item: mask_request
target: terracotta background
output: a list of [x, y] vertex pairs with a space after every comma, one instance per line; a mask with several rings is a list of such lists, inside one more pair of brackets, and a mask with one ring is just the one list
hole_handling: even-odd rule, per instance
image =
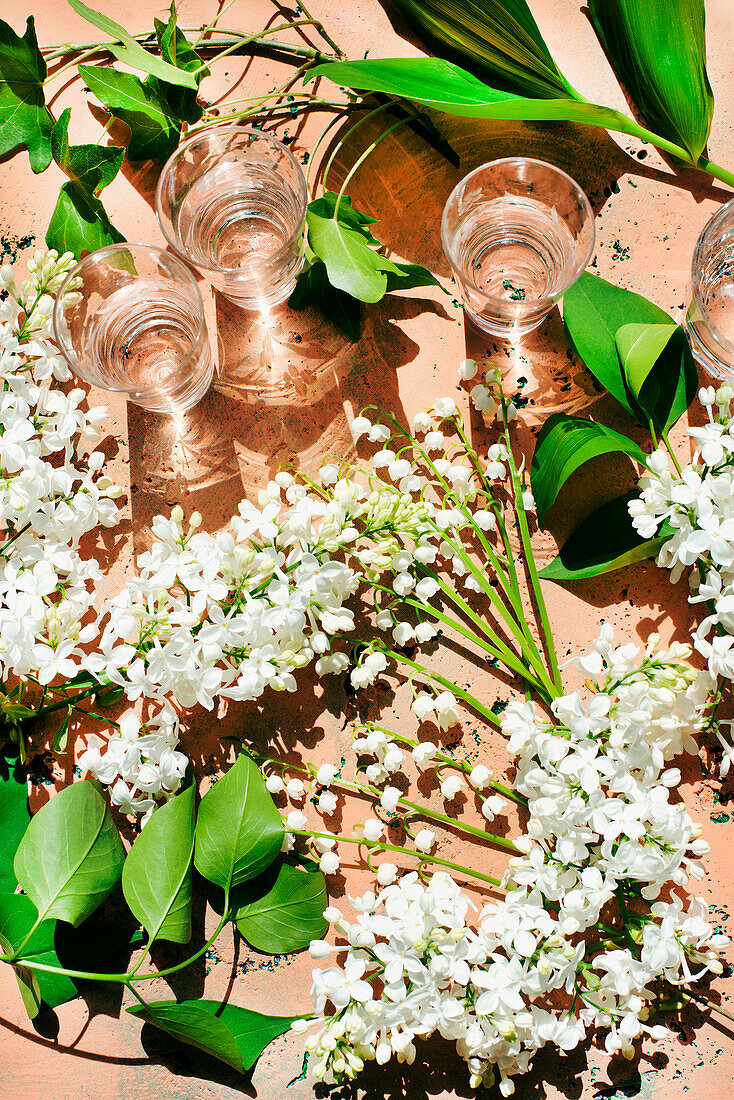
[[[224, 524], [239, 502], [288, 457], [311, 467], [327, 452], [345, 454], [351, 447], [346, 420], [372, 401], [407, 419], [438, 395], [457, 394], [456, 367], [463, 356], [493, 353], [505, 372], [507, 389], [525, 397], [519, 439], [530, 454], [532, 433], [550, 411], [584, 409], [615, 427], [630, 428], [610, 398], [598, 398], [589, 377], [567, 353], [558, 311], [516, 349], [494, 346], [465, 328], [459, 308], [440, 292], [418, 291], [391, 297], [365, 311], [364, 339], [354, 348], [318, 317], [281, 311], [267, 323], [209, 298], [210, 331], [219, 344], [221, 384], [178, 426], [111, 399], [108, 449], [115, 475], [128, 490], [125, 520], [96, 550], [110, 565], [110, 586], [117, 586], [147, 540], [151, 516], [180, 500], [187, 513], [198, 507], [211, 529]], [[653, 149], [600, 131], [567, 125], [488, 124], [442, 117], [438, 124], [462, 160], [457, 170], [406, 127], [385, 143], [350, 186], [354, 205], [379, 217], [377, 235], [397, 255], [449, 275], [440, 249], [439, 220], [444, 200], [459, 177], [483, 161], [516, 153], [540, 156], [568, 170], [587, 190], [597, 215], [597, 249], [592, 268], [607, 278], [645, 294], [681, 320], [687, 300], [691, 252], [703, 224], [731, 192], [699, 173], [674, 173]], [[302, 1041], [291, 1037], [272, 1044], [247, 1080], [123, 1015], [119, 1001], [96, 990], [29, 1025], [9, 971], [0, 971], [0, 1095], [16, 1098], [147, 1100], [150, 1096], [306, 1100], [327, 1095], [324, 1087], [301, 1078]], [[542, 1056], [516, 1089], [521, 1100], [625, 1097], [727, 1100], [733, 1092], [734, 1036], [721, 1019], [690, 1011], [671, 1023], [670, 1037], [632, 1065], [585, 1048], [565, 1058]], [[339, 758], [352, 737], [344, 715], [357, 716], [340, 683], [313, 684], [305, 677], [300, 693], [189, 716], [184, 746], [205, 774], [232, 757], [232, 735], [305, 759]], [[628, 637], [646, 637], [651, 630], [685, 639], [691, 622], [683, 587], [672, 588], [652, 564], [566, 589], [548, 585], [547, 597], [561, 657], [583, 650], [604, 618]], [[173, 986], [176, 995], [199, 996], [219, 997], [229, 988], [233, 1002], [281, 1014], [307, 1009], [311, 962], [307, 956], [261, 957], [224, 935], [203, 966]], [[624, 110], [625, 102], [576, 0], [534, 0], [533, 10], [552, 52], [569, 80], [590, 98]], [[422, 1048], [414, 1068], [369, 1068], [357, 1084], [331, 1093], [340, 1100], [469, 1098], [466, 1069], [445, 1043]], [[725, 930], [732, 901], [730, 790], [708, 774], [706, 750], [702, 767], [691, 766], [680, 794], [712, 843], [708, 876], [698, 891], [713, 902]], [[28, 234], [42, 241], [62, 178], [56, 166], [34, 177], [24, 152], [0, 163], [0, 235], [7, 254]], [[313, 9], [349, 57], [416, 53], [398, 17], [391, 21], [377, 0], [313, 0]], [[733, 10], [730, 0], [708, 0], [709, 72], [718, 103], [709, 147], [714, 161], [734, 165]], [[162, 242], [151, 205], [156, 174], [150, 165], [126, 166], [104, 195], [112, 221], [131, 239]], [[550, 516], [552, 535], [536, 536], [541, 557], [598, 503], [630, 485], [630, 468], [605, 466], [572, 480]], [[202, 87], [204, 98], [254, 96], [284, 81], [290, 69], [274, 60], [229, 58]], [[71, 140], [98, 140], [100, 113], [79, 82], [62, 79], [50, 87], [54, 115], [72, 105]], [[98, 35], [60, 0], [31, 3], [41, 43], [93, 40]], [[366, 701], [361, 711], [412, 732], [405, 690], [392, 683]], [[99, 0], [97, 6], [135, 32], [149, 29], [164, 3]], [[266, 0], [235, 0], [223, 25], [258, 30], [278, 16]], [[464, 743], [499, 770], [507, 763], [498, 739], [468, 719]], [[443, 658], [488, 701], [507, 697], [505, 684]], [[187, 27], [209, 22], [218, 10], [213, 0], [179, 0], [179, 23]], [[277, 131], [295, 137], [295, 151], [307, 150], [323, 122], [290, 118]], [[363, 869], [348, 864], [334, 882], [335, 899], [366, 884]], [[5, 0], [1, 14], [21, 33], [28, 8], [23, 0]], [[78, 756], [90, 728], [72, 730]], [[723, 978], [715, 986], [726, 1003], [734, 987]], [[487, 867], [502, 867], [502, 856], [488, 852]], [[462, 852], [448, 837], [441, 851]]]

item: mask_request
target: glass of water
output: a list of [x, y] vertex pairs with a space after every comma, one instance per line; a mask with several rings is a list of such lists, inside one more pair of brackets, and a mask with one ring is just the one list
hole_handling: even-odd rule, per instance
[[[130, 401], [152, 411], [175, 414], [197, 403], [210, 387], [214, 366], [205, 322], [203, 301], [193, 274], [175, 255], [154, 246], [134, 243], [120, 243], [96, 250], [71, 269], [56, 298], [53, 315], [55, 341], [75, 374], [101, 388], [124, 393]], [[79, 300], [64, 304], [66, 290], [79, 290]]]
[[692, 298], [684, 325], [694, 357], [714, 377], [731, 382], [734, 377], [734, 200], [730, 200], [708, 221], [697, 241], [692, 259]]
[[486, 333], [513, 338], [535, 329], [567, 289], [576, 281], [592, 257], [595, 239], [594, 216], [585, 193], [571, 177], [553, 165], [537, 160], [518, 157], [498, 160], [478, 167], [461, 180], [449, 196], [442, 216], [443, 249], [456, 277], [465, 309], [479, 328]]
[[213, 285], [236, 304], [249, 309], [265, 310], [290, 296], [303, 261], [304, 225], [307, 200], [306, 182], [300, 166], [283, 143], [259, 131], [241, 126], [223, 125], [205, 129], [184, 141], [162, 169], [156, 193], [156, 208], [162, 231], [173, 248], [206, 275]]

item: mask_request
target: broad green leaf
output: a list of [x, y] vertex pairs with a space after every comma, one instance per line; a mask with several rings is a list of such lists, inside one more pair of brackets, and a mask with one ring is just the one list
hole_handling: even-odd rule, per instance
[[361, 306], [359, 301], [351, 295], [331, 285], [324, 262], [317, 260], [298, 275], [295, 287], [288, 301], [288, 307], [297, 310], [302, 310], [310, 306], [317, 308], [340, 331], [353, 343], [357, 343], [360, 337]]
[[[377, 219], [354, 209], [349, 196], [343, 195], [339, 204], [338, 219], [341, 224], [362, 234], [369, 243], [378, 247], [381, 243], [373, 237], [369, 226], [376, 223]], [[308, 205], [308, 210], [313, 214], [322, 218], [333, 218], [338, 197], [338, 193], [327, 190], [318, 198], [311, 201]]]
[[695, 396], [698, 383], [697, 369], [688, 341], [682, 328], [671, 321], [668, 325], [640, 326], [635, 324], [623, 326], [616, 334], [616, 341], [626, 382], [637, 404], [653, 423], [657, 431], [666, 432], [682, 416]]
[[355, 213], [350, 207], [343, 219], [341, 207], [336, 218], [330, 213], [320, 214], [309, 205], [306, 215], [309, 244], [314, 254], [325, 263], [329, 281], [333, 286], [364, 302], [372, 303], [381, 299], [387, 291], [387, 273], [401, 274], [395, 264], [370, 247], [371, 234], [365, 235], [364, 227], [352, 228]]
[[260, 770], [249, 756], [241, 754], [234, 765], [205, 795], [199, 807], [196, 826], [194, 863], [197, 869], [204, 877], [226, 891], [254, 877], [269, 867], [280, 852], [284, 834], [283, 822], [266, 787]]
[[424, 34], [435, 47], [437, 53], [454, 55], [471, 71], [508, 91], [547, 98], [576, 95], [560, 72], [553, 59], [525, 0], [462, 0], [461, 4], [453, 0], [395, 0], [395, 5], [413, 27]]
[[633, 440], [601, 424], [581, 418], [567, 416], [563, 414], [553, 414], [546, 421], [538, 437], [531, 465], [531, 485], [536, 504], [538, 520], [541, 525], [560, 490], [570, 476], [590, 459], [609, 453], [624, 453], [643, 466], [648, 456]]
[[528, 98], [513, 95], [486, 85], [461, 68], [441, 58], [412, 58], [378, 59], [325, 63], [310, 70], [310, 77], [325, 76], [339, 85], [362, 91], [381, 92], [405, 97], [417, 103], [452, 115], [492, 119], [512, 119], [534, 121], [570, 121], [626, 132], [634, 132], [634, 123], [618, 112], [606, 107], [570, 98], [556, 99]]
[[42, 919], [57, 917], [77, 926], [93, 912], [109, 894], [119, 880], [124, 860], [124, 848], [108, 806], [91, 781], [80, 781], [65, 788], [51, 798], [32, 818], [15, 855], [14, 868], [19, 884], [35, 905]]
[[133, 68], [156, 77], [168, 83], [187, 88], [197, 88], [196, 77], [186, 68], [180, 68], [167, 62], [153, 53], [146, 50], [119, 24], [107, 16], [85, 5], [79, 0], [68, 0], [71, 7], [80, 15], [97, 28], [110, 35], [113, 40], [107, 47], [114, 57]]
[[651, 539], [643, 540], [632, 525], [628, 510], [628, 502], [640, 494], [633, 490], [606, 503], [597, 509], [574, 531], [556, 557], [540, 571], [540, 577], [557, 582], [564, 582], [598, 576], [655, 556], [672, 532], [668, 529]]
[[584, 272], [573, 286], [565, 293], [563, 301], [563, 318], [571, 342], [586, 366], [595, 377], [631, 415], [647, 426], [647, 418], [630, 394], [624, 378], [616, 343], [616, 334], [621, 327], [628, 324], [664, 325], [670, 323], [670, 318], [661, 308], [642, 296], [615, 285], [597, 276]]
[[123, 147], [91, 145], [69, 146], [68, 129], [71, 111], [67, 108], [55, 124], [52, 134], [52, 148], [55, 161], [70, 179], [62, 186], [46, 235], [46, 242], [50, 248], [55, 248], [61, 253], [68, 251], [80, 258], [82, 251], [89, 251], [124, 240], [124, 236], [112, 224], [97, 194], [112, 181], [119, 171], [125, 152]]
[[122, 871], [122, 887], [125, 898], [132, 912], [148, 932], [149, 940], [163, 939], [178, 943], [187, 943], [191, 936], [192, 896], [192, 860], [194, 845], [194, 784], [190, 783], [182, 792], [155, 810], [128, 854]]
[[437, 286], [444, 289], [438, 279], [426, 268], [417, 264], [395, 262], [395, 266], [399, 269], [400, 275], [389, 272], [387, 278], [387, 293], [402, 290], [413, 289], [426, 286]]
[[590, 17], [603, 48], [619, 79], [646, 124], [657, 134], [683, 147], [695, 164], [706, 145], [714, 107], [714, 102], [706, 70], [705, 21], [705, 0], [589, 0]]
[[38, 48], [33, 16], [28, 16], [25, 34], [21, 37], [6, 23], [0, 19], [0, 157], [21, 146], [27, 149], [32, 170], [37, 174], [47, 168], [52, 158], [51, 137], [54, 120], [45, 103], [43, 82], [47, 74], [46, 64]]
[[197, 1048], [242, 1072], [250, 1069], [270, 1042], [290, 1029], [292, 1023], [301, 1016], [285, 1017], [268, 1016], [247, 1009], [211, 1000], [190, 1000], [181, 1002], [169, 1001], [150, 1002], [147, 1007], [135, 1005], [128, 1008], [127, 1012], [159, 1028], [184, 1043]]
[[[205, 67], [202, 59], [177, 25], [176, 3], [172, 3], [167, 24], [156, 18], [154, 24], [157, 38], [164, 60], [176, 67], [195, 74], [197, 87], [204, 76], [209, 75], [209, 69]], [[203, 117], [203, 106], [198, 102], [196, 89], [179, 87], [152, 76], [147, 83], [155, 88], [166, 101], [171, 111], [176, 117], [193, 124]]]
[[163, 164], [177, 147], [180, 138], [181, 124], [167, 100], [156, 85], [141, 81], [137, 76], [108, 67], [85, 65], [78, 65], [79, 73], [94, 95], [117, 117], [128, 124], [131, 134], [127, 152], [130, 161], [151, 160]]
[[14, 857], [21, 840], [31, 819], [28, 803], [27, 780], [25, 770], [12, 760], [0, 754], [0, 892], [14, 892], [17, 882], [13, 866]]
[[306, 869], [281, 861], [276, 867], [240, 889], [237, 896], [238, 908], [233, 917], [242, 936], [257, 950], [274, 954], [293, 952], [304, 949], [312, 940], [321, 938], [329, 925], [322, 915], [328, 903], [325, 879], [320, 870]]

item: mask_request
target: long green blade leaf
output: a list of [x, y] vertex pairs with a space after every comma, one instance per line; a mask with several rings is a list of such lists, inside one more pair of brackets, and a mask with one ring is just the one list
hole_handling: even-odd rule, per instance
[[611, 453], [624, 453], [644, 467], [647, 457], [645, 453], [633, 440], [603, 425], [581, 418], [567, 416], [563, 414], [553, 414], [545, 423], [539, 435], [531, 465], [531, 483], [537, 509], [538, 521], [542, 525], [546, 515], [562, 487], [571, 475], [590, 459]]
[[413, 27], [433, 44], [441, 57], [448, 54], [482, 78], [509, 92], [546, 98], [576, 96], [555, 63], [525, 0], [462, 0], [461, 4], [453, 0], [394, 0], [395, 5]]
[[686, 149], [695, 163], [703, 151], [709, 134], [714, 104], [706, 69], [705, 20], [704, 0], [589, 0], [591, 20], [606, 54], [639, 113], [652, 130]]
[[0, 843], [0, 892], [6, 891], [12, 894], [17, 884], [13, 864], [14, 856], [31, 819], [28, 803], [28, 795], [26, 773], [15, 761], [0, 754], [0, 824], [2, 839]]
[[109, 894], [120, 878], [124, 859], [124, 848], [108, 806], [90, 781], [82, 781], [73, 784], [52, 797], [31, 820], [15, 855], [14, 868], [19, 883], [44, 919], [57, 917], [77, 926], [93, 912]]

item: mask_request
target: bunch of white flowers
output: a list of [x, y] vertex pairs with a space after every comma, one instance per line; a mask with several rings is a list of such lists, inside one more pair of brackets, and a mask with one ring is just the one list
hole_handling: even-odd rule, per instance
[[[383, 890], [352, 901], [358, 915], [350, 924], [338, 910], [327, 910], [339, 942], [315, 941], [311, 952], [317, 960], [339, 952], [344, 963], [312, 973], [315, 1010], [319, 1030], [307, 1040], [316, 1076], [355, 1077], [368, 1059], [414, 1061], [416, 1040], [437, 1032], [453, 1042], [468, 1064], [473, 1085], [491, 1084], [498, 1072], [502, 1096], [514, 1093], [513, 1076], [526, 1072], [532, 1054], [548, 1043], [570, 1051], [593, 1029], [604, 1030], [606, 1051], [633, 1057], [635, 1040], [646, 1034], [658, 1039], [667, 1029], [647, 1023], [653, 1001], [666, 984], [679, 986], [722, 969], [716, 953], [730, 941], [715, 933], [701, 898], [688, 904], [668, 890], [704, 873], [699, 859], [708, 849], [685, 809], [669, 800], [681, 774], [667, 763], [677, 754], [695, 750], [694, 738], [706, 722], [712, 678], [685, 663], [691, 649], [678, 645], [662, 651], [653, 636], [644, 651], [632, 644], [614, 647], [611, 629], [604, 626], [592, 652], [577, 662], [585, 673], [597, 678], [587, 704], [577, 692], [557, 698], [551, 706], [555, 722], [539, 715], [533, 703], [510, 703], [502, 727], [519, 764], [515, 791], [527, 801], [528, 823], [504, 879], [506, 899], [486, 906], [472, 925], [470, 900], [444, 871], [437, 871], [425, 886], [414, 871]], [[374, 735], [356, 741], [357, 752], [376, 755], [384, 772], [390, 739]], [[483, 772], [475, 785], [481, 787], [488, 781]]]

